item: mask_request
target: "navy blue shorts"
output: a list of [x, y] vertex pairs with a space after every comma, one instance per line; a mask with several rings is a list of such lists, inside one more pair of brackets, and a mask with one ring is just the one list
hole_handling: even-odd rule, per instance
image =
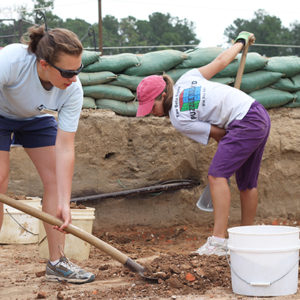
[[0, 116], [0, 151], [9, 151], [11, 144], [17, 144], [21, 145], [25, 148], [35, 148], [55, 145], [57, 132], [57, 123], [54, 117], [50, 116], [42, 117], [35, 118], [30, 120], [16, 120], [7, 118]]

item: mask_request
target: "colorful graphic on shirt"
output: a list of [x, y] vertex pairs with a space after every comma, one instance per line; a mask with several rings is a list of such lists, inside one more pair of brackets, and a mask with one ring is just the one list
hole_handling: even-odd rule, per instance
[[201, 88], [200, 86], [195, 86], [197, 87], [193, 87], [185, 89], [180, 95], [179, 99], [180, 105], [180, 111], [189, 111], [194, 110], [198, 108], [200, 102]]

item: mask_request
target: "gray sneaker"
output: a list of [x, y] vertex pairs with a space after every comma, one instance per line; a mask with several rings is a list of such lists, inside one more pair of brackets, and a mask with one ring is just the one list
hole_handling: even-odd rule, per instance
[[46, 268], [46, 279], [50, 281], [63, 281], [71, 283], [78, 283], [76, 284], [87, 283], [92, 281], [95, 279], [95, 275], [89, 272], [85, 271], [75, 264], [71, 262], [64, 256], [62, 256], [59, 261], [56, 265], [53, 265], [48, 261]]

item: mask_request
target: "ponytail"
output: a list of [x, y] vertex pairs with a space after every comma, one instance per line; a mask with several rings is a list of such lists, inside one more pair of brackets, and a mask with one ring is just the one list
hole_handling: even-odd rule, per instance
[[56, 63], [59, 59], [60, 54], [64, 53], [70, 55], [78, 56], [83, 52], [83, 47], [81, 43], [76, 34], [69, 30], [61, 28], [56, 28], [48, 31], [46, 31], [44, 26], [38, 26], [40, 27], [33, 26], [28, 29], [29, 40], [27, 42], [24, 38], [22, 42], [28, 45], [28, 51], [35, 54], [38, 61], [43, 59], [52, 64]]
[[173, 89], [174, 83], [171, 77], [165, 74], [162, 76], [166, 83], [166, 86], [164, 92], [166, 93], [166, 97], [163, 102], [164, 115], [167, 116], [169, 115], [169, 112], [172, 107], [173, 95]]

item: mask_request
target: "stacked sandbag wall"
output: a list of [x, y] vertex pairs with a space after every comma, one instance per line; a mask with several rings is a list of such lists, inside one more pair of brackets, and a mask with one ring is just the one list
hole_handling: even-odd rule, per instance
[[[135, 116], [138, 104], [136, 97], [136, 89], [141, 80], [149, 75], [166, 73], [176, 82], [182, 74], [189, 70], [203, 66], [210, 62], [220, 54], [224, 49], [220, 47], [209, 47], [207, 48], [197, 48], [184, 52], [176, 50], [163, 50], [150, 52], [142, 55], [126, 53], [108, 56], [101, 56], [99, 52], [84, 51], [82, 59], [84, 66], [83, 72], [79, 74], [84, 93], [84, 101], [83, 108], [108, 109], [120, 115], [127, 116]], [[275, 57], [267, 58], [255, 52], [248, 52], [245, 67], [240, 89], [250, 95], [267, 108], [282, 107], [300, 107], [300, 58], [295, 56]], [[234, 61], [223, 70], [214, 76], [211, 80], [219, 82], [233, 86], [241, 57], [240, 53]]]

